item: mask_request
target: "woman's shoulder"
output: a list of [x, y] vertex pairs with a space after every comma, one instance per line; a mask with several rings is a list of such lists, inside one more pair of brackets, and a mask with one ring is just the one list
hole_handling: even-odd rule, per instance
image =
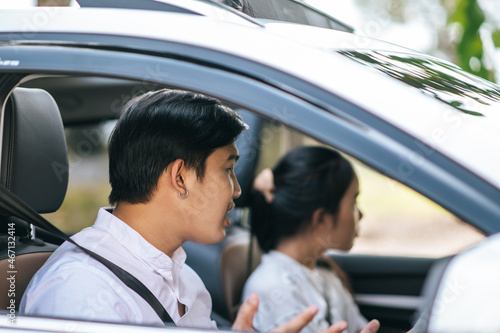
[[297, 272], [298, 270], [302, 270], [302, 265], [287, 255], [278, 251], [270, 251], [262, 256], [261, 262], [255, 272], [258, 272], [258, 274], [272, 275], [286, 276], [292, 272]]
[[251, 274], [249, 278], [250, 279], [266, 278], [281, 275], [280, 272], [283, 272], [284, 265], [271, 253], [267, 253], [262, 256], [260, 264], [257, 267]]
[[264, 292], [267, 290], [288, 289], [294, 286], [299, 282], [304, 279], [303, 267], [292, 259], [281, 253], [272, 250], [270, 253], [263, 255], [261, 262], [247, 280], [245, 286], [246, 289], [257, 292], [258, 291]]

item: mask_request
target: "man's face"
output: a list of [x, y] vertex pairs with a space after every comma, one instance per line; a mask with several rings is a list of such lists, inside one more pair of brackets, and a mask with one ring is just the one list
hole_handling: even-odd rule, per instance
[[[226, 217], [227, 212], [234, 207], [234, 199], [238, 198], [241, 194], [241, 189], [235, 175], [234, 170], [235, 163], [239, 156], [236, 146], [234, 143], [217, 149], [206, 159], [205, 173], [202, 180], [192, 176], [186, 187], [190, 193], [185, 203], [189, 202], [189, 209], [185, 213], [188, 228], [187, 232], [189, 235], [188, 240], [203, 244], [212, 244], [217, 243], [223, 240], [226, 234], [225, 228], [229, 226], [231, 222]], [[195, 174], [195, 170], [191, 171]]]

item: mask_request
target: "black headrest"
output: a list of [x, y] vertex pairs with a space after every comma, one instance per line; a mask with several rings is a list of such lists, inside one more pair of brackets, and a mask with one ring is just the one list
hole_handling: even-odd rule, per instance
[[69, 168], [66, 144], [63, 125], [57, 104], [49, 93], [40, 89], [16, 88], [8, 99], [5, 107], [1, 167], [1, 183], [41, 214], [56, 211], [63, 202], [67, 189]]
[[250, 196], [260, 153], [260, 139], [264, 120], [255, 114], [248, 111], [239, 109], [237, 112], [248, 125], [249, 129], [242, 132], [236, 142], [240, 157], [235, 167], [235, 172], [243, 193], [235, 202], [236, 206], [240, 207], [244, 207], [249, 205]]

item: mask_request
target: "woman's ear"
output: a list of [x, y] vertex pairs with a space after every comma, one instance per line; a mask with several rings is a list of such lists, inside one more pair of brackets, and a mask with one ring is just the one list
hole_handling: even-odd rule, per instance
[[320, 226], [324, 225], [325, 219], [326, 210], [323, 208], [319, 208], [315, 210], [312, 216], [311, 222], [311, 226], [314, 228], [320, 227]]

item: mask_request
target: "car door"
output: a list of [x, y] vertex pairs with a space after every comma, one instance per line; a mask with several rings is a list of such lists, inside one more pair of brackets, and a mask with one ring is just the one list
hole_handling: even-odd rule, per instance
[[[27, 69], [32, 72], [42, 72], [61, 75], [75, 74], [96, 75], [94, 74], [138, 80], [142, 78], [142, 68], [149, 68], [154, 65], [157, 70], [155, 80], [157, 84], [187, 88], [211, 94], [265, 115], [278, 121], [287, 122], [294, 125], [301, 124], [303, 130], [318, 135], [320, 139], [328, 139], [331, 132], [342, 133], [344, 137], [358, 138], [361, 125], [349, 123], [340, 117], [324, 111], [292, 95], [261, 82], [221, 70], [213, 70], [207, 71], [205, 67], [198, 64], [188, 63], [166, 58], [156, 59], [151, 63], [152, 57], [148, 55], [99, 50], [83, 50], [87, 61], [83, 63], [74, 60], [82, 55], [82, 49], [38, 46], [17, 47], [16, 54], [9, 55], [8, 50], [3, 50], [6, 58], [14, 57], [24, 64], [15, 70], [3, 71], [2, 78], [4, 83], [3, 91], [7, 91], [9, 86], [14, 86], [21, 77], [17, 74]], [[382, 312], [374, 313], [367, 312], [367, 316], [382, 316]], [[419, 272], [422, 280], [425, 275], [425, 269]], [[396, 327], [405, 327], [399, 322], [395, 322]], [[94, 65], [100, 63], [107, 64], [101, 67]], [[276, 109], [273, 105], [281, 105], [281, 109]], [[412, 294], [418, 294], [418, 290], [414, 290]], [[363, 292], [371, 292], [374, 290], [363, 290]], [[219, 85], [212, 85], [215, 80]], [[186, 80], [186, 77], [197, 79]], [[364, 275], [369, 272], [363, 272], [359, 275]], [[391, 275], [396, 272], [386, 272]], [[354, 266], [358, 265], [353, 261]]]
[[[390, 177], [401, 181], [449, 207], [456, 207], [450, 203], [457, 198], [461, 205], [455, 210], [470, 220], [484, 221], [496, 214], [496, 210], [484, 204], [485, 209], [481, 210], [481, 197], [471, 197], [463, 188], [477, 189], [477, 185], [487, 187], [463, 168], [456, 166], [437, 152], [422, 161], [413, 173], [402, 179], [400, 175], [401, 160], [412, 163], [410, 158], [419, 148], [414, 147], [415, 139], [409, 135], [373, 116], [356, 104], [297, 77], [272, 67], [204, 47], [132, 37], [83, 34], [79, 34], [76, 43], [73, 36], [64, 33], [52, 34], [37, 34], [40, 39], [45, 38], [50, 42], [13, 45], [1, 45], [2, 59], [8, 59], [16, 62], [17, 66], [3, 67], [0, 71], [1, 92], [3, 97], [22, 80], [29, 80], [31, 75], [86, 75], [134, 80], [140, 84], [148, 84], [192, 90], [214, 96], [240, 107], [289, 126], [354, 157]], [[390, 327], [400, 330], [409, 328], [408, 318], [415, 310], [423, 280], [434, 259], [397, 258], [380, 256], [375, 257], [348, 255], [336, 259], [352, 277], [354, 289], [363, 311], [367, 317], [378, 317]], [[118, 42], [129, 46], [126, 50], [115, 47], [97, 45], [114, 44]], [[459, 187], [461, 191], [455, 191], [454, 197], [449, 194]], [[52, 46], [50, 39], [58, 40]]]

